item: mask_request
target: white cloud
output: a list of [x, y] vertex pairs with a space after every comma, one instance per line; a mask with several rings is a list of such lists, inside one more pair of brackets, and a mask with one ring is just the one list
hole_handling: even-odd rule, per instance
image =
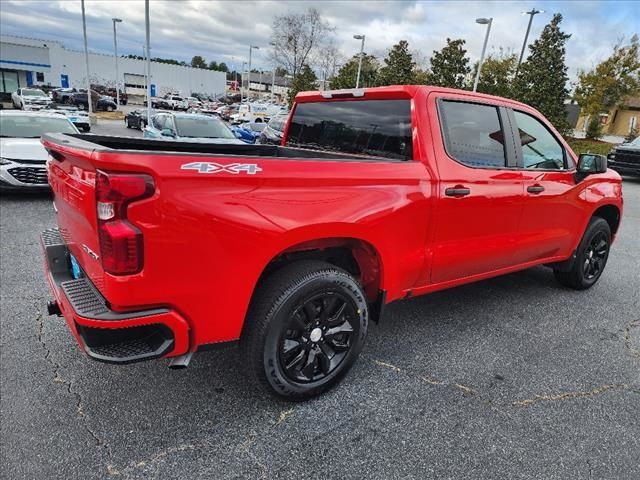
[[[366, 34], [366, 51], [383, 57], [391, 45], [402, 39], [409, 40], [410, 48], [425, 58], [444, 45], [447, 38], [465, 38], [469, 57], [474, 62], [479, 56], [486, 27], [475, 23], [476, 17], [494, 17], [488, 51], [500, 48], [520, 52], [528, 17], [519, 13], [532, 7], [529, 2], [515, 1], [409, 1], [403, 2], [381, 1], [342, 1], [312, 2], [301, 1], [225, 2], [203, 1], [172, 2], [151, 0], [152, 55], [187, 60], [198, 53], [208, 60], [234, 62], [239, 67], [248, 55], [248, 44], [263, 46], [254, 56], [254, 65], [267, 69], [271, 68], [268, 51], [273, 16], [290, 11], [303, 11], [313, 4], [335, 29], [336, 42], [346, 59], [359, 51], [359, 42], [351, 37], [355, 34]], [[627, 38], [640, 31], [638, 6], [636, 2], [614, 1], [552, 1], [538, 4], [548, 12], [536, 16], [530, 36], [530, 43], [537, 37], [554, 12], [563, 13], [563, 30], [573, 35], [567, 44], [567, 63], [573, 78], [579, 68], [589, 68], [610, 53], [612, 45], [623, 35]], [[68, 48], [82, 49], [82, 33], [79, 1], [32, 2], [26, 1], [3, 1], [0, 22], [2, 33], [61, 40]], [[106, 53], [112, 52], [112, 16], [120, 17], [124, 21], [118, 26], [119, 46], [122, 53], [141, 54], [144, 41], [144, 2], [139, 0], [106, 1], [86, 0], [86, 9], [90, 49]]]

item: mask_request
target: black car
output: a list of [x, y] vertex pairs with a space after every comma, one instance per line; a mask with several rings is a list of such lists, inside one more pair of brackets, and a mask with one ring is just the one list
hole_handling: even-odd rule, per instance
[[[138, 129], [143, 130], [147, 123], [147, 109], [137, 109], [127, 113], [124, 120], [125, 124], [127, 128], [134, 128]], [[158, 112], [152, 110], [150, 115], [154, 115]]]
[[[92, 90], [92, 98], [95, 100], [97, 97], [96, 110], [109, 111], [109, 112], [117, 110], [117, 105], [112, 98], [107, 96], [103, 96], [96, 92]], [[86, 91], [72, 95], [70, 103], [73, 105], [77, 106], [80, 110], [84, 110], [88, 109], [87, 95]]]
[[272, 118], [267, 125], [261, 132], [257, 143], [264, 144], [274, 144], [279, 145], [282, 140], [288, 116], [286, 115], [279, 115]]
[[608, 155], [608, 167], [624, 175], [636, 176], [640, 177], [640, 137], [638, 137], [631, 142], [620, 145], [614, 148]]

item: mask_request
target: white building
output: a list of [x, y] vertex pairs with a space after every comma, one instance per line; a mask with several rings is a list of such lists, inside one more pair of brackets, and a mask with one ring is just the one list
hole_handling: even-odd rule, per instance
[[[10, 102], [10, 94], [21, 87], [43, 85], [82, 88], [86, 88], [86, 72], [84, 52], [66, 49], [60, 42], [5, 35], [0, 35], [0, 102]], [[220, 95], [225, 93], [226, 83], [226, 73], [184, 66], [151, 62], [151, 90], [153, 96], [162, 96], [166, 93], [176, 92], [189, 97], [193, 93], [201, 93]], [[120, 57], [118, 63], [121, 88], [130, 95], [143, 97], [146, 83], [146, 68], [145, 61]], [[89, 53], [90, 83], [112, 87], [116, 85], [115, 70], [115, 57], [111, 55]]]

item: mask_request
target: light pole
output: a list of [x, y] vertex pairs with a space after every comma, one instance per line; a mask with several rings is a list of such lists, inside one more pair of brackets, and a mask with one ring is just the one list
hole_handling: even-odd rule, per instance
[[87, 92], [88, 112], [90, 119], [92, 112], [92, 100], [91, 95], [90, 76], [89, 59], [88, 52], [87, 39], [86, 26], [85, 9], [85, 5], [84, 0], [81, 0], [82, 18], [83, 29], [84, 45], [85, 57], [87, 80]]
[[530, 15], [530, 17], [525, 35], [523, 44], [521, 52], [516, 69], [515, 76], [517, 76], [524, 54], [533, 19], [535, 15], [541, 13], [545, 12], [542, 10], [537, 10], [534, 8], [532, 8], [531, 11], [525, 12], [520, 12], [524, 15], [525, 14]]
[[250, 90], [250, 79], [252, 64], [252, 50], [255, 49], [259, 49], [259, 46], [256, 46], [250, 45], [249, 63], [248, 67], [247, 84], [247, 99], [248, 101]]
[[151, 72], [150, 61], [150, 23], [149, 4], [149, 0], [145, 0], [145, 14], [146, 36], [146, 87], [147, 109], [147, 125], [151, 125], [151, 113], [152, 109], [151, 94], [151, 80], [150, 76]]
[[116, 27], [116, 23], [120, 23], [123, 21], [118, 18], [112, 18], [113, 23], [114, 45], [115, 62], [116, 84], [116, 103], [119, 110], [120, 104], [119, 85], [120, 85], [118, 69], [118, 53], [117, 44]]
[[360, 80], [362, 63], [364, 47], [365, 39], [365, 35], [354, 35], [353, 38], [356, 39], [361, 40], [361, 47], [359, 59], [357, 75], [355, 89], [359, 88], [359, 82]]
[[477, 18], [476, 23], [483, 25], [487, 24], [487, 28], [483, 46], [480, 59], [477, 70], [477, 72], [474, 84], [473, 91], [476, 92], [480, 76], [480, 74], [489, 37], [493, 18]]
[[[275, 57], [275, 51], [274, 54], [274, 63], [272, 73], [271, 97], [271, 103], [274, 103], [274, 99], [275, 79], [276, 72]], [[276, 46], [274, 42], [270, 42], [270, 46], [274, 47], [274, 51]]]
[[246, 68], [247, 62], [242, 62], [241, 82], [240, 90], [241, 96], [241, 104], [243, 100], [243, 98], [244, 87]]

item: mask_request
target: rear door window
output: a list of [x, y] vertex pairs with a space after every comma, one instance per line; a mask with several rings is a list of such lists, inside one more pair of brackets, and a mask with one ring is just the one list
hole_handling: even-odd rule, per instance
[[446, 149], [448, 154], [457, 161], [467, 166], [481, 168], [500, 168], [506, 166], [506, 153], [504, 143], [504, 134], [498, 110], [495, 106], [454, 101], [441, 101], [439, 109]]
[[290, 146], [382, 157], [399, 160], [409, 160], [413, 158], [411, 128], [411, 109], [410, 100], [359, 100], [301, 103], [296, 106], [290, 123], [286, 145]]

